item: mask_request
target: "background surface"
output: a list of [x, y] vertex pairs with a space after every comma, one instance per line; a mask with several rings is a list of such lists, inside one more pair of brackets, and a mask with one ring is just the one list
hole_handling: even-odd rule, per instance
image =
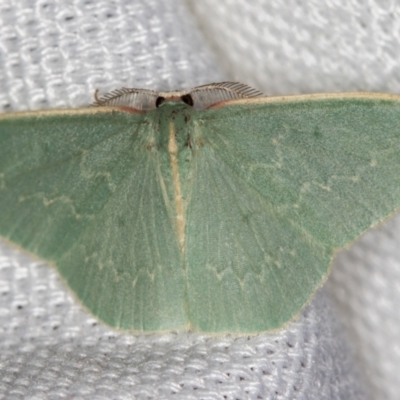
[[[399, 392], [400, 338], [400, 217], [398, 213], [378, 230], [371, 231], [338, 255], [329, 281], [297, 321], [281, 332], [250, 337], [213, 337], [188, 333], [142, 336], [120, 333], [103, 326], [82, 310], [51, 268], [0, 241], [0, 397], [6, 398], [175, 399], [335, 399], [396, 398]], [[64, 1], [37, 0], [21, 1], [3, 0], [0, 5], [0, 109], [4, 112], [36, 109], [84, 106], [92, 102], [95, 88], [103, 92], [123, 86], [168, 90], [186, 88], [214, 81], [237, 80], [260, 89], [267, 95], [351, 91], [375, 91], [400, 93], [400, 1], [320, 1], [238, 0], [164, 1], [158, 0], [72, 1], [67, 7]]]

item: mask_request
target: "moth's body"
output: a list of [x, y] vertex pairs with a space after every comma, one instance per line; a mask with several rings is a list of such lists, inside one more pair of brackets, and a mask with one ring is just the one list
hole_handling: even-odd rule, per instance
[[[359, 94], [263, 98], [243, 85], [222, 83], [198, 88], [188, 92], [170, 94], [124, 89], [96, 99], [97, 108], [10, 115], [0, 118], [0, 235], [53, 263], [83, 304], [100, 319], [115, 327], [144, 332], [191, 329], [207, 332], [254, 333], [278, 328], [295, 316], [326, 278], [334, 252], [400, 207], [400, 99], [395, 96]], [[207, 92], [219, 90], [216, 102], [207, 105]], [[245, 99], [230, 101], [236, 90]]]
[[191, 165], [193, 154], [197, 150], [199, 138], [195, 138], [195, 130], [192, 123], [192, 114], [196, 112], [193, 108], [179, 101], [169, 101], [160, 106], [157, 110], [149, 112], [145, 121], [149, 123], [157, 125], [151, 130], [159, 133], [158, 137], [150, 138], [146, 148], [154, 152], [160, 163], [159, 175], [160, 183], [164, 192], [164, 196], [167, 206], [171, 213], [172, 222], [175, 224], [177, 240], [180, 250], [183, 256], [185, 249], [185, 240], [186, 204], [189, 198]]

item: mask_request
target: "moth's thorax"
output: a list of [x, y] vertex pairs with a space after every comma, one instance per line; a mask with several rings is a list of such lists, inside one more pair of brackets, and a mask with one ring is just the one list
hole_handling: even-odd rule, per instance
[[168, 149], [168, 145], [170, 133], [171, 123], [174, 127], [176, 143], [179, 151], [185, 150], [186, 147], [190, 146], [191, 134], [190, 129], [192, 125], [192, 116], [195, 111], [192, 107], [180, 101], [169, 101], [162, 104], [158, 109], [153, 112], [156, 117], [157, 123], [159, 127], [158, 131], [160, 135], [158, 144], [166, 150]]

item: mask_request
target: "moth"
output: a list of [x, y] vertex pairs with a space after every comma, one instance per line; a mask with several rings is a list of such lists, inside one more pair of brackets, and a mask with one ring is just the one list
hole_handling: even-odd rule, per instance
[[46, 260], [53, 265], [84, 306], [106, 324], [135, 332], [182, 330], [209, 332], [256, 333], [280, 328], [298, 314], [325, 280], [336, 251], [393, 213], [400, 207], [400, 96], [384, 94], [356, 93], [273, 97], [263, 97], [260, 92], [239, 83], [223, 82], [180, 92], [159, 92], [124, 88], [99, 97], [91, 108], [3, 114], [0, 118], [0, 235], [8, 241]]

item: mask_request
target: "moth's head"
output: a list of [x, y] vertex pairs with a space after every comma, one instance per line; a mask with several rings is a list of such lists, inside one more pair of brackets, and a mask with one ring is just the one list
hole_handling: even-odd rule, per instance
[[159, 92], [155, 103], [156, 107], [157, 108], [164, 104], [169, 103], [183, 103], [189, 106], [193, 107], [194, 105], [194, 101], [192, 96], [190, 92]]
[[138, 113], [144, 113], [169, 104], [174, 105], [178, 103], [187, 105], [197, 110], [203, 110], [214, 107], [231, 100], [257, 97], [262, 96], [262, 93], [246, 85], [232, 82], [221, 82], [201, 86], [188, 90], [182, 91], [160, 92], [145, 89], [123, 88], [110, 92], [102, 96], [98, 97], [98, 91], [95, 92], [95, 101], [92, 106], [97, 107], [110, 106], [117, 107], [129, 112]]

